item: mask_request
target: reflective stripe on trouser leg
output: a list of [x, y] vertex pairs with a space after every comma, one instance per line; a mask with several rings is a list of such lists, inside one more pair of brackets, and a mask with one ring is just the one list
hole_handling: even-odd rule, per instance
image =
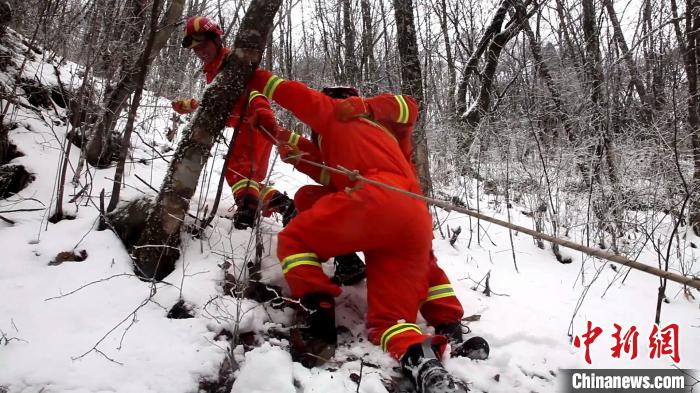
[[[327, 293], [333, 296], [338, 296], [341, 291], [339, 287], [331, 281], [322, 269], [321, 261], [316, 253], [309, 252], [291, 254], [285, 257], [280, 256], [282, 271], [292, 293], [292, 297], [300, 298], [309, 293], [316, 292], [320, 292]], [[279, 241], [284, 244], [285, 240], [283, 236]], [[280, 255], [278, 249], [278, 256]]]
[[425, 299], [422, 303], [420, 309], [421, 314], [429, 325], [434, 326], [460, 321], [463, 316], [464, 312], [462, 305], [456, 296], [448, 278], [443, 271], [437, 264], [437, 260], [431, 251], [429, 257], [429, 292]]
[[248, 188], [251, 193], [256, 195], [259, 194], [260, 188], [259, 184], [255, 181], [251, 179], [245, 179], [245, 178], [238, 181], [231, 186], [232, 193], [233, 193], [235, 197], [237, 193], [242, 190]]
[[269, 199], [273, 197], [276, 191], [273, 187], [267, 186], [265, 187], [264, 187], [261, 194], [261, 198], [263, 201], [263, 203], [268, 203]]
[[452, 296], [454, 297], [455, 293], [450, 283], [434, 286], [429, 288], [428, 292], [428, 296], [423, 303], [424, 304], [428, 302], [435, 301], [435, 300]]
[[408, 323], [399, 323], [392, 326], [385, 330], [381, 336], [380, 341], [380, 345], [383, 351], [388, 352], [392, 339], [399, 335], [407, 333], [414, 334], [423, 335], [420, 329], [417, 325]]

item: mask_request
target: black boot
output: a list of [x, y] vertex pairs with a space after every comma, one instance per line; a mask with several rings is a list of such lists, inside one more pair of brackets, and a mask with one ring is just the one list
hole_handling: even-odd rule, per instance
[[435, 333], [446, 337], [453, 348], [463, 344], [462, 327], [461, 323], [458, 321], [456, 322], [448, 323], [439, 325], [435, 327]]
[[293, 359], [308, 368], [319, 366], [334, 356], [337, 343], [337, 336], [335, 323], [334, 298], [327, 293], [316, 292], [304, 296], [301, 300], [301, 307], [295, 312], [294, 325], [290, 332], [290, 351]]
[[466, 357], [475, 360], [484, 360], [488, 358], [490, 349], [486, 340], [481, 337], [476, 336], [472, 337], [465, 342], [462, 335], [462, 327], [460, 322], [453, 322], [440, 325], [434, 328], [437, 335], [438, 334], [446, 336], [452, 347], [451, 356], [454, 357]]
[[256, 218], [256, 214], [258, 210], [258, 198], [247, 194], [236, 200], [236, 210], [233, 217], [233, 224], [236, 229], [241, 229], [252, 228], [255, 226]]
[[334, 258], [335, 268], [335, 272], [331, 280], [338, 285], [346, 285], [344, 286], [354, 285], [362, 281], [366, 276], [365, 264], [356, 253], [345, 254]]
[[286, 227], [290, 220], [298, 214], [298, 212], [295, 207], [293, 200], [288, 197], [285, 193], [276, 192], [274, 196], [270, 200], [268, 204], [268, 208], [277, 212], [282, 216], [283, 227]]
[[484, 360], [488, 358], [490, 350], [489, 346], [486, 340], [479, 336], [475, 336], [470, 338], [460, 345], [452, 348], [451, 357], [466, 357], [475, 360]]
[[422, 343], [415, 344], [408, 348], [407, 352], [401, 357], [400, 362], [405, 375], [413, 382], [416, 388], [419, 393], [465, 393], [469, 391], [466, 385], [454, 377], [446, 370], [438, 359], [431, 345], [431, 339], [428, 338]]

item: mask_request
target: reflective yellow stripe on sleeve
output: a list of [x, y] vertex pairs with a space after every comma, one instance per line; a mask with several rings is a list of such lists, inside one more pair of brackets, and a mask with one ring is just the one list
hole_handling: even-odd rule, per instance
[[249, 187], [247, 188], [252, 188], [259, 192], [260, 188], [259, 184], [255, 181], [251, 179], [241, 179], [232, 186], [231, 189], [234, 194], [238, 191], [244, 188]]
[[298, 144], [299, 138], [300, 140], [301, 135], [294, 132], [290, 134], [290, 135], [287, 142], [292, 146], [297, 146]]
[[281, 261], [282, 265], [283, 273], [285, 274], [294, 268], [303, 265], [316, 266], [321, 269], [321, 264], [316, 253], [300, 253], [291, 255], [285, 258]]
[[387, 351], [388, 344], [391, 339], [395, 336], [402, 333], [409, 331], [414, 331], [419, 334], [423, 334], [418, 326], [414, 324], [404, 323], [400, 323], [395, 325], [385, 330], [380, 339], [380, 344], [383, 351]]
[[263, 94], [269, 99], [272, 99], [274, 93], [279, 84], [283, 82], [285, 80], [275, 75], [274, 75], [270, 77], [270, 78], [267, 82], [263, 90]]
[[431, 287], [430, 287], [428, 291], [428, 295], [425, 302], [433, 301], [434, 300], [451, 296], [455, 296], [455, 293], [451, 284], [443, 284]]
[[196, 17], [193, 24], [194, 24], [194, 30], [195, 32], [199, 32], [201, 27], [200, 24], [202, 17], [200, 16], [201, 17]]
[[398, 103], [399, 107], [399, 115], [397, 121], [397, 123], [404, 124], [408, 122], [409, 117], [409, 113], [408, 106], [403, 96], [401, 95], [396, 95], [394, 96]]
[[330, 175], [327, 169], [326, 168], [322, 168], [319, 176], [319, 180], [320, 184], [325, 185], [331, 184], [330, 183]]
[[249, 103], [254, 99], [259, 96], [261, 97], [265, 97], [263, 94], [255, 90], [252, 90], [249, 95], [248, 103]]

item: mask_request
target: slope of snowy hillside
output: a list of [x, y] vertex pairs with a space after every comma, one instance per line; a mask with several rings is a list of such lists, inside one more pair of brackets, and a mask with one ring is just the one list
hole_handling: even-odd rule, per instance
[[[114, 169], [82, 168], [76, 184], [70, 183], [78, 166], [79, 148], [71, 147], [63, 210], [75, 218], [53, 224], [46, 221], [56, 208], [56, 181], [66, 136], [65, 110], [59, 107], [30, 109], [30, 102], [10, 106], [10, 139], [24, 155], [10, 162], [24, 165], [36, 179], [16, 195], [0, 200], [0, 215], [15, 223], [0, 222], [0, 392], [182, 392], [213, 391], [230, 342], [222, 331], [236, 332], [246, 339], [234, 351], [236, 356], [234, 392], [393, 392], [398, 364], [368, 341], [364, 327], [366, 304], [364, 283], [346, 288], [338, 301], [337, 324], [343, 327], [336, 356], [323, 367], [309, 370], [292, 361], [280, 332], [291, 323], [292, 310], [276, 310], [269, 305], [223, 295], [224, 263], [233, 263], [232, 273], [239, 273], [255, 252], [253, 232], [232, 229], [231, 216], [232, 196], [225, 190], [213, 225], [201, 239], [182, 233], [184, 251], [175, 271], [155, 287], [134, 277], [129, 255], [112, 231], [97, 231], [99, 195], [103, 188], [109, 196]], [[633, 270], [622, 280], [623, 267], [565, 250], [574, 263], [559, 264], [549, 249], [539, 249], [529, 236], [514, 233], [512, 248], [508, 229], [477, 221], [461, 214], [437, 210], [436, 220], [445, 228], [463, 228], [454, 246], [436, 229], [434, 246], [439, 262], [448, 274], [465, 309], [469, 330], [488, 339], [492, 354], [485, 362], [459, 358], [445, 360], [446, 367], [477, 392], [555, 392], [561, 368], [700, 368], [700, 316], [697, 299], [683, 296], [682, 286], [669, 282], [668, 303], [663, 305], [661, 327], [678, 324], [680, 362], [666, 354], [652, 359], [649, 338], [653, 330], [658, 278]], [[167, 100], [148, 94], [141, 111], [121, 197], [123, 201], [156, 194], [140, 178], [157, 190], [167, 169], [170, 143], [164, 138], [171, 111]], [[275, 254], [278, 217], [263, 219], [264, 281], [285, 287]], [[213, 206], [225, 145], [219, 145], [190, 207], [195, 216], [205, 205]], [[270, 182], [290, 194], [311, 180], [272, 156]], [[639, 333], [637, 358], [623, 352], [619, 358], [612, 357], [614, 323], [621, 326], [623, 334], [634, 325]], [[42, 62], [39, 53], [25, 65], [23, 76], [53, 87], [57, 84], [53, 66]], [[584, 348], [576, 348], [570, 340], [585, 333], [588, 321], [604, 331], [590, 346], [591, 365], [586, 362]], [[505, 205], [489, 204], [495, 197], [480, 194], [482, 211], [505, 220]], [[187, 319], [166, 318], [169, 310], [182, 298], [195, 316]], [[58, 253], [84, 250], [88, 257], [82, 262], [51, 263]], [[78, 84], [79, 66], [60, 67], [62, 82]], [[510, 211], [514, 223], [530, 227], [531, 221], [517, 204]], [[637, 260], [655, 266], [658, 260], [652, 246], [645, 246]], [[691, 261], [697, 251], [689, 246], [681, 249]], [[11, 69], [0, 76], [6, 84], [12, 78]], [[490, 296], [483, 292], [488, 281]], [[519, 272], [514, 268], [513, 249]]]

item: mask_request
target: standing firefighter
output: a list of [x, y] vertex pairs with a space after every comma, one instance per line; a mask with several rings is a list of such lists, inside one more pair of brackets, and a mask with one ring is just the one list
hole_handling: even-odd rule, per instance
[[[331, 257], [361, 251], [365, 253], [366, 264], [368, 313], [367, 322], [369, 339], [398, 360], [421, 392], [451, 391], [466, 392], [466, 387], [447, 372], [437, 358], [448, 342], [445, 336], [424, 334], [415, 323], [421, 303], [429, 297], [430, 258], [432, 238], [432, 220], [425, 203], [400, 193], [368, 183], [360, 182], [339, 174], [319, 171], [316, 181], [329, 186], [327, 194], [315, 200], [310, 208], [301, 212], [279, 235], [277, 253], [293, 296], [300, 298], [302, 307], [297, 313], [297, 321], [304, 321], [306, 326], [294, 330], [291, 336], [292, 348], [304, 347], [305, 351], [292, 354], [306, 366], [314, 366], [332, 356], [337, 340], [335, 329], [334, 298], [342, 291], [322, 270], [321, 263]], [[336, 107], [341, 100], [332, 98], [299, 82], [284, 80], [264, 70], [257, 70], [251, 85], [291, 112], [318, 134], [316, 155], [319, 161], [331, 167], [342, 167], [357, 171], [365, 177], [414, 193], [421, 193], [413, 168], [395, 137], [382, 126], [362, 117], [341, 121], [336, 116]], [[304, 345], [296, 345], [300, 340]]]
[[[251, 126], [259, 117], [274, 116], [270, 108], [268, 100], [256, 90], [250, 90], [249, 94], [243, 96], [233, 107], [226, 123], [228, 127], [238, 127], [238, 132], [226, 161], [224, 171], [225, 178], [232, 191], [235, 200], [236, 208], [233, 219], [234, 227], [238, 229], [252, 228], [255, 224], [256, 213], [261, 200], [263, 216], [269, 216], [274, 212], [281, 213], [285, 224], [293, 214], [295, 209], [291, 200], [286, 196], [273, 188], [262, 183], [266, 176], [272, 144]], [[223, 46], [222, 38], [223, 30], [215, 23], [206, 17], [195, 16], [188, 19], [185, 28], [185, 36], [182, 42], [182, 47], [192, 49], [203, 64], [203, 70], [208, 84], [213, 81], [231, 50]], [[198, 108], [199, 103], [195, 98], [174, 100], [171, 105], [175, 111], [181, 114], [191, 113]]]

